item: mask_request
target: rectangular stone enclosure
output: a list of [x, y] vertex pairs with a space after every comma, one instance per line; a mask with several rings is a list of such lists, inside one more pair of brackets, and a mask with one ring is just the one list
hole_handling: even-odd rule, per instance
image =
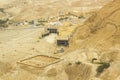
[[44, 68], [50, 65], [60, 62], [62, 59], [50, 56], [44, 55], [39, 55], [35, 56], [28, 58], [25, 59], [17, 62], [18, 64], [32, 67], [39, 68]]

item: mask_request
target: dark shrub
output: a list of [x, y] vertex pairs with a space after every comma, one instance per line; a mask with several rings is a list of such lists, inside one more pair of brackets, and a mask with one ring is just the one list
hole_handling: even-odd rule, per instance
[[75, 64], [80, 65], [81, 63], [82, 62], [79, 61], [75, 62]]
[[96, 71], [99, 73], [101, 73], [105, 70], [103, 69], [106, 69], [110, 67], [110, 63], [104, 63], [102, 64], [98, 67]]

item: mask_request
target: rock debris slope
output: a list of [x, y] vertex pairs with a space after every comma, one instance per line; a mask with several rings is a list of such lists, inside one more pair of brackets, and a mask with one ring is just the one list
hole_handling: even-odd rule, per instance
[[91, 59], [94, 58], [94, 54], [93, 54], [95, 51], [98, 56], [97, 58], [102, 62], [110, 62], [110, 66], [111, 65], [108, 69], [104, 70], [102, 74], [97, 77], [101, 80], [120, 80], [120, 47], [120, 5], [120, 0], [114, 0], [114, 1], [105, 6], [99, 11], [91, 14], [93, 15], [87, 20], [83, 26], [80, 26], [72, 40], [72, 44], [69, 49], [70, 51], [79, 50], [83, 50], [84, 48], [86, 54], [88, 53], [90, 58], [91, 55]]

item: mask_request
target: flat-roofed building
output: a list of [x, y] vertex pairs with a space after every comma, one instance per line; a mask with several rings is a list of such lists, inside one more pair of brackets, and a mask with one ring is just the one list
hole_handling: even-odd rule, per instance
[[56, 42], [57, 46], [69, 46], [69, 39], [64, 37], [57, 37]]
[[74, 31], [75, 31], [77, 27], [75, 26], [70, 26], [66, 27], [62, 26], [64, 27], [59, 27], [58, 30], [59, 34], [56, 40], [57, 45], [60, 46], [69, 46], [69, 43], [71, 38], [74, 33]]

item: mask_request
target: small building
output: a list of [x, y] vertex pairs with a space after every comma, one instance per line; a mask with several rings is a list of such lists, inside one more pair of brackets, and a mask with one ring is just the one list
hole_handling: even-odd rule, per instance
[[59, 35], [58, 36], [56, 40], [56, 45], [59, 46], [69, 46], [71, 37], [72, 37], [77, 26], [72, 26], [66, 25], [68, 26], [63, 26], [58, 28]]
[[58, 37], [56, 42], [57, 46], [69, 46], [69, 39], [67, 38], [63, 38], [59, 37], [59, 39]]
[[57, 28], [53, 27], [49, 27], [51, 28], [47, 28], [47, 29], [49, 32], [50, 33], [58, 33], [58, 32]]

